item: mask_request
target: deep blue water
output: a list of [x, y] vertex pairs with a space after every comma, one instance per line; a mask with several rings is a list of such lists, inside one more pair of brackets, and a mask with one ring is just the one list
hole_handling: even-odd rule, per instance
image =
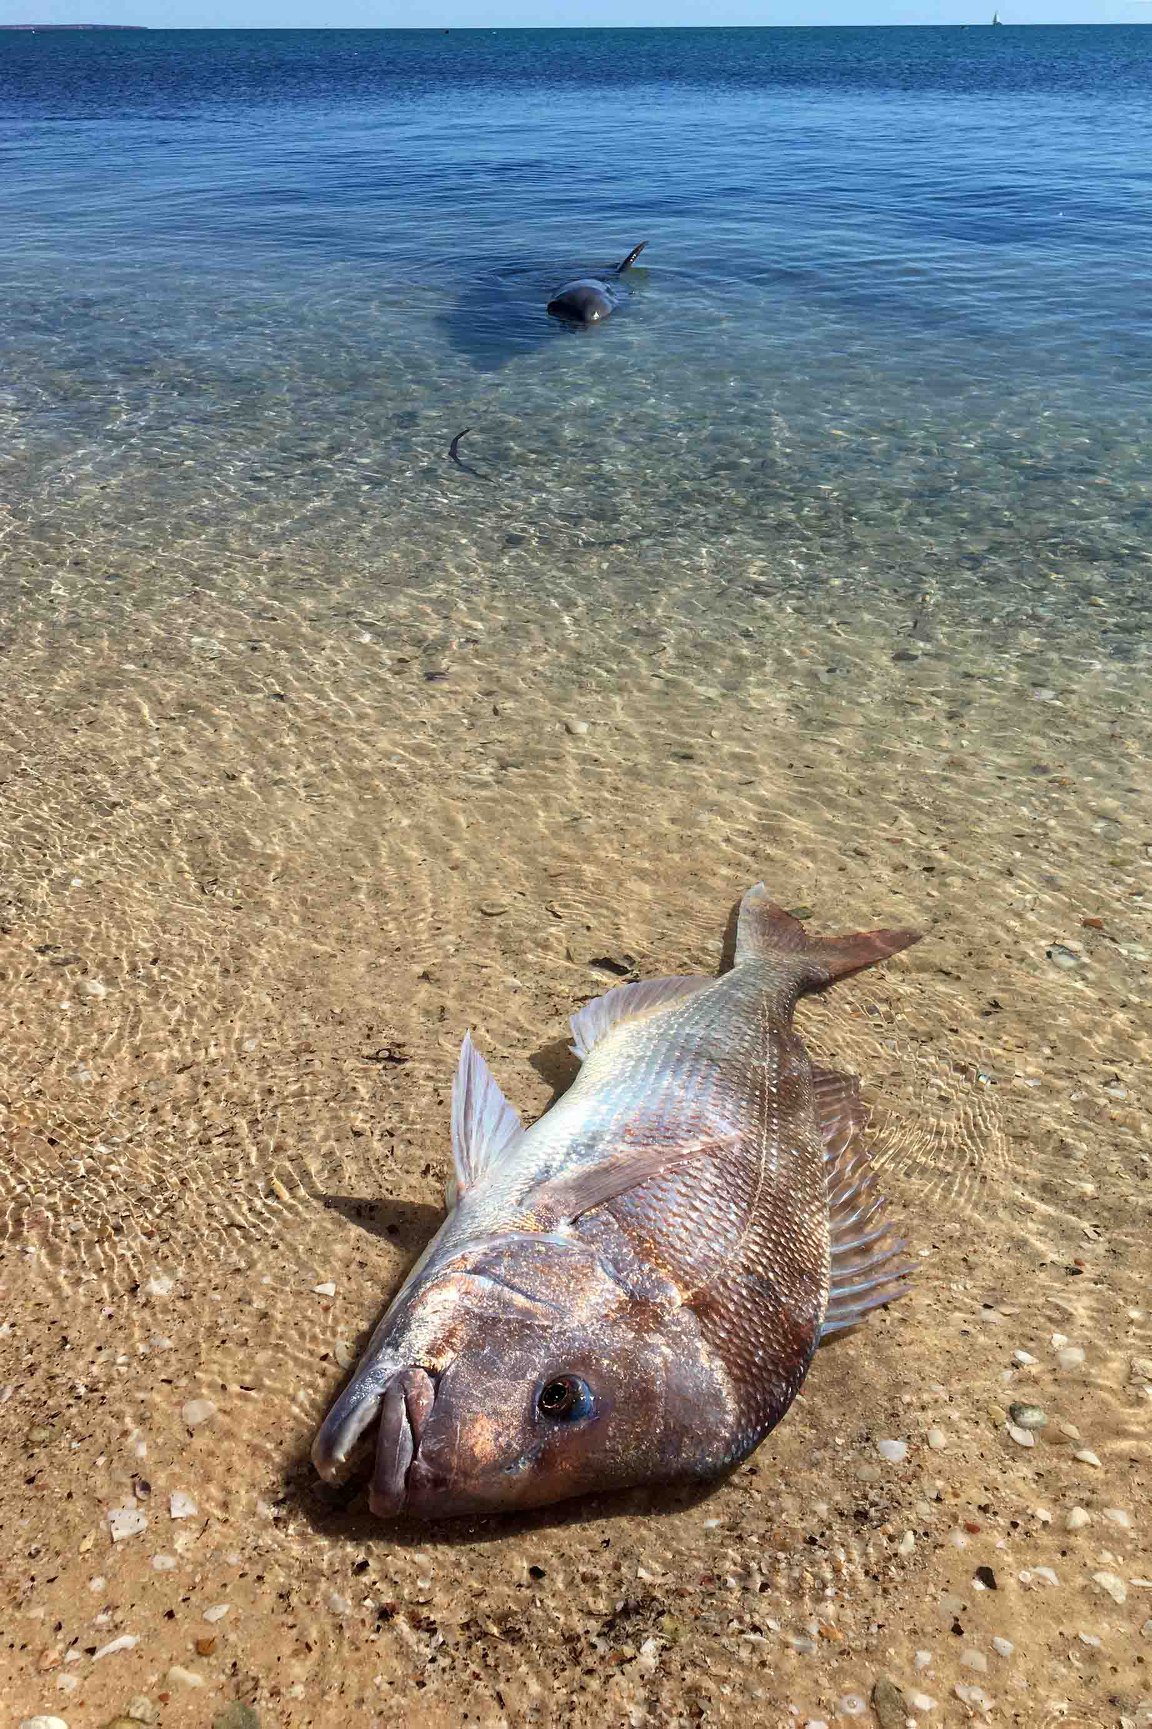
[[[1124, 570], [1145, 536], [1152, 258], [1152, 30], [1106, 28], [493, 32], [174, 32], [0, 36], [0, 351], [13, 497], [40, 497], [50, 474], [100, 473], [108, 522], [160, 496], [177, 523], [211, 506], [239, 521], [250, 503], [236, 474], [263, 474], [264, 533], [287, 532], [311, 486], [336, 535], [349, 504], [299, 462], [299, 440], [381, 478], [399, 453], [481, 420], [495, 461], [529, 490], [543, 451], [578, 447], [591, 515], [647, 525], [685, 552], [706, 533], [751, 532], [765, 461], [772, 466], [776, 556], [818, 487], [833, 485], [855, 510], [904, 522], [886, 559], [961, 561], [994, 538], [1002, 573], [1060, 555]], [[544, 315], [547, 294], [571, 272], [607, 264], [645, 237], [650, 243], [627, 308], [599, 331], [573, 336]], [[429, 494], [419, 510], [466, 534], [476, 506]], [[403, 500], [379, 480], [379, 532], [403, 534]]]

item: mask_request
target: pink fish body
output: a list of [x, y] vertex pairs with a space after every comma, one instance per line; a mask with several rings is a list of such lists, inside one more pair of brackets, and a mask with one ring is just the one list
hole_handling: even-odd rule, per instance
[[798, 996], [889, 956], [918, 939], [908, 930], [813, 938], [757, 885], [741, 901], [735, 965], [720, 978], [677, 977], [620, 986], [579, 1010], [572, 1022], [581, 1069], [571, 1088], [527, 1129], [466, 1037], [453, 1094], [452, 1133], [456, 1172], [452, 1210], [380, 1322], [357, 1369], [317, 1434], [312, 1459], [323, 1477], [336, 1478], [375, 1424], [372, 1511], [425, 1517], [520, 1508], [628, 1485], [715, 1479], [748, 1455], [787, 1411], [820, 1341], [900, 1294], [909, 1269], [876, 1189], [862, 1140], [863, 1112], [855, 1078], [813, 1068], [791, 1022]]

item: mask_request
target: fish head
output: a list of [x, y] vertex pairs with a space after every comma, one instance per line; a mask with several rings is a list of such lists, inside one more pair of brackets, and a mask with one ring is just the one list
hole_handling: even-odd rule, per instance
[[[377, 1395], [380, 1413], [369, 1505], [382, 1518], [402, 1514], [424, 1519], [517, 1510], [642, 1483], [714, 1475], [727, 1438], [723, 1378], [682, 1311], [620, 1284], [579, 1242], [541, 1239], [497, 1242], [438, 1274], [415, 1296], [399, 1337], [388, 1340], [391, 1367]], [[313, 1457], [324, 1475], [328, 1455], [322, 1429]]]

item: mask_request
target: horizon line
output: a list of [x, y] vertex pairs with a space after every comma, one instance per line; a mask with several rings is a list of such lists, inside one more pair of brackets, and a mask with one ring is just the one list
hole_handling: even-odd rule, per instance
[[[691, 23], [637, 24], [440, 25], [436, 24], [385, 25], [295, 24], [271, 25], [174, 25], [120, 24], [95, 22], [59, 23], [42, 19], [21, 23], [0, 23], [0, 32], [79, 32], [119, 31], [157, 33], [217, 33], [227, 31], [244, 31], [252, 33], [430, 33], [434, 34], [575, 33], [678, 30], [704, 32], [766, 30], [894, 30], [931, 29], [944, 31], [993, 28], [990, 20], [976, 18], [968, 22], [903, 21], [893, 22], [827, 23], [823, 22], [699, 24]], [[1138, 20], [1041, 20], [1015, 21], [998, 19], [999, 26], [1020, 30], [1038, 28], [1129, 28], [1138, 26]], [[1152, 0], [1129, 0], [1133, 3], [1152, 4]]]

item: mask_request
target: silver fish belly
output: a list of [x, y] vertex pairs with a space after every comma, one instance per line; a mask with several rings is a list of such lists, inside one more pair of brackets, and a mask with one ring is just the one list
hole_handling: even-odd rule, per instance
[[377, 1513], [433, 1516], [538, 1505], [572, 1495], [645, 1482], [708, 1480], [746, 1456], [789, 1408], [820, 1340], [899, 1295], [910, 1267], [884, 1214], [862, 1141], [863, 1111], [855, 1078], [813, 1068], [791, 1021], [799, 996], [895, 953], [917, 939], [905, 930], [813, 938], [757, 885], [742, 900], [734, 967], [720, 978], [673, 978], [617, 987], [580, 1010], [572, 1022], [581, 1069], [569, 1091], [534, 1125], [524, 1127], [469, 1038], [465, 1040], [453, 1093], [454, 1206], [375, 1331], [360, 1364], [317, 1435], [312, 1457], [322, 1476], [339, 1476], [363, 1435], [377, 1425], [370, 1503]]

